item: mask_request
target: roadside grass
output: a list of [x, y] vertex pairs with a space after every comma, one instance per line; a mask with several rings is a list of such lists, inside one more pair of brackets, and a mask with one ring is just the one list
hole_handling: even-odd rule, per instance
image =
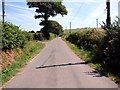
[[28, 62], [36, 55], [43, 49], [45, 45], [41, 43], [34, 41], [29, 41], [29, 43], [28, 41], [23, 49], [19, 48], [14, 49], [18, 52], [20, 49], [22, 52], [23, 53], [19, 56], [15, 56], [14, 59], [15, 60], [12, 64], [7, 66], [7, 67], [2, 70], [2, 85], [3, 85], [8, 81], [14, 76], [15, 76], [17, 72], [18, 72], [26, 65], [27, 65]]
[[96, 70], [102, 75], [103, 75], [109, 78], [117, 84], [118, 84], [118, 87], [120, 87], [120, 78], [119, 77], [114, 75], [115, 74], [112, 74], [111, 70], [107, 67], [103, 65], [100, 63], [96, 63], [94, 59], [94, 63], [93, 61], [94, 57], [93, 59], [94, 55], [92, 55], [92, 52], [84, 49], [81, 47], [81, 49], [74, 44], [73, 44], [65, 39], [66, 38], [62, 38], [62, 41], [63, 39], [66, 43], [71, 49], [75, 54], [83, 60], [87, 62], [90, 66]]
[[63, 38], [61, 39], [64, 40], [69, 47], [71, 48], [74, 53], [82, 59], [88, 62], [90, 62], [91, 61], [93, 57], [91, 52], [83, 49], [84, 48], [79, 49], [79, 47], [78, 47], [74, 44], [71, 43]]

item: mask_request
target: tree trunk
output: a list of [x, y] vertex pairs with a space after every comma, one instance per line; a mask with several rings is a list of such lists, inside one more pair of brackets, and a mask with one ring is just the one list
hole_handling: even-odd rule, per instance
[[48, 25], [48, 17], [46, 12], [45, 14], [45, 18], [44, 16], [45, 21], [45, 25], [43, 31], [43, 33], [46, 39], [49, 40], [50, 38], [49, 30]]

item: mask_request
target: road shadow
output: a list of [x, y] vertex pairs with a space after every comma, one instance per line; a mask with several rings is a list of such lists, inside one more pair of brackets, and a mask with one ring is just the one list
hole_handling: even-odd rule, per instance
[[54, 65], [44, 66], [36, 67], [36, 69], [47, 68], [56, 67], [60, 66], [58, 67], [69, 66], [76, 65], [85, 64], [89, 64], [86, 62], [82, 62], [78, 63], [72, 63], [62, 64]]
[[85, 72], [83, 73], [86, 73], [88, 75], [92, 75], [94, 77], [102, 77], [104, 76], [100, 75], [98, 71], [94, 70], [91, 71]]

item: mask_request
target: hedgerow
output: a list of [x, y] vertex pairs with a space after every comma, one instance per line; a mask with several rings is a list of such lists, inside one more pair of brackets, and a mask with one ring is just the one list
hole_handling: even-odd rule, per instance
[[94, 56], [93, 59], [94, 62], [98, 62], [105, 66], [109, 68], [109, 70], [113, 72], [114, 74], [119, 76], [120, 78], [120, 69], [119, 71], [120, 65], [120, 26], [118, 22], [119, 21], [115, 21], [109, 28], [105, 26], [104, 24], [103, 29], [98, 29], [88, 30], [72, 33], [66, 38], [69, 41], [75, 44], [76, 45], [80, 48], [85, 48], [83, 49], [91, 51]]
[[22, 31], [22, 33], [25, 37], [26, 41], [29, 41], [33, 40], [34, 36], [34, 33], [31, 33], [26, 31]]
[[19, 47], [23, 48], [25, 44], [25, 41], [30, 40], [32, 40], [33, 36], [29, 33], [25, 31], [21, 31], [21, 30], [18, 26], [14, 25], [13, 24], [9, 22], [4, 22], [6, 23], [2, 24], [2, 50], [11, 49], [16, 48], [14, 47]]

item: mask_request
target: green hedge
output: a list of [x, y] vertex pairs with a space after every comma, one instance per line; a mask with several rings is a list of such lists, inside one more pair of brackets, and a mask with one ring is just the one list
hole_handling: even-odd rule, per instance
[[17, 47], [22, 47], [23, 48], [25, 44], [25, 41], [28, 40], [32, 40], [33, 39], [33, 35], [32, 34], [25, 31], [21, 31], [21, 30], [18, 26], [14, 25], [13, 24], [9, 22], [5, 22], [2, 26], [2, 48], [3, 50], [7, 49], [11, 49]]
[[30, 41], [33, 40], [34, 36], [34, 33], [31, 33], [26, 31], [22, 31], [22, 33], [24, 36], [26, 40], [26, 41]]
[[120, 26], [116, 20], [110, 27], [111, 28], [108, 28], [104, 26], [104, 30], [100, 29], [96, 30], [96, 29], [91, 30], [87, 30], [73, 33], [69, 35], [66, 39], [71, 42], [78, 46], [80, 48], [85, 48], [83, 49], [91, 51], [94, 56], [93, 61], [96, 62], [97, 62], [101, 63], [106, 66], [110, 68], [108, 69], [111, 70], [115, 75], [117, 74], [120, 78], [120, 69], [119, 71], [120, 65]]

